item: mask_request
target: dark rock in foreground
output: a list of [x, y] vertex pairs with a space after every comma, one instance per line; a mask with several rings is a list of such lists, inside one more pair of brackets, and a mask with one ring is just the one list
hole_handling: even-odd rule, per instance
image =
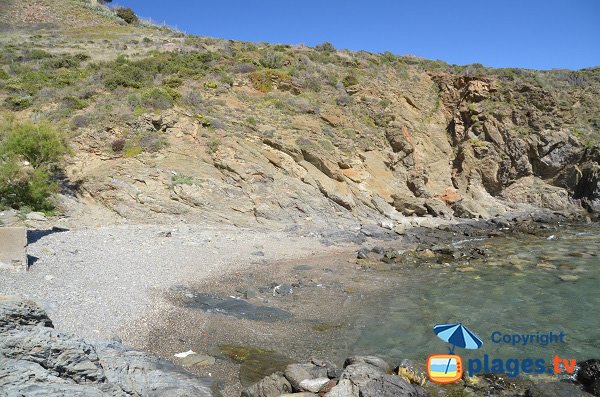
[[141, 352], [133, 351], [116, 342], [96, 342], [92, 343], [68, 334], [62, 333], [54, 329], [51, 321], [43, 310], [34, 303], [17, 297], [0, 295], [0, 396], [173, 396], [211, 396], [210, 382], [186, 373], [176, 368], [173, 364]]

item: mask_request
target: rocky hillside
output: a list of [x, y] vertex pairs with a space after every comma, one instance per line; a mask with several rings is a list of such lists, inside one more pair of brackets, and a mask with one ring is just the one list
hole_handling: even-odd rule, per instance
[[65, 133], [72, 152], [55, 175], [61, 181], [62, 191], [59, 211], [78, 220], [89, 219], [95, 222], [131, 222], [212, 221], [276, 228], [293, 226], [309, 228], [346, 227], [374, 221], [392, 229], [407, 222], [406, 217], [487, 217], [532, 206], [563, 210], [581, 207], [590, 212], [600, 211], [600, 69], [541, 71], [514, 69], [492, 69], [477, 65], [459, 66], [407, 56], [338, 50], [327, 42], [312, 49], [304, 46], [257, 44], [190, 36], [159, 28], [119, 26], [107, 20], [108, 25], [92, 30], [65, 25], [44, 30], [16, 29], [1, 37], [0, 98], [6, 116], [18, 120], [48, 121]]

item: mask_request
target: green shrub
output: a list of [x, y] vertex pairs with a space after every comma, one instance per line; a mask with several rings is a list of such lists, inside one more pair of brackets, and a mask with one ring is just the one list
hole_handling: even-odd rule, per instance
[[33, 105], [33, 97], [26, 95], [24, 96], [19, 95], [15, 96], [10, 96], [5, 99], [5, 103], [7, 107], [11, 110], [17, 111], [25, 109]]
[[216, 153], [218, 150], [220, 143], [221, 142], [217, 139], [212, 139], [207, 142], [209, 153]]
[[184, 175], [177, 174], [177, 175], [172, 176], [171, 181], [172, 186], [181, 185], [194, 185], [195, 181], [193, 177]]
[[283, 67], [283, 56], [280, 52], [266, 51], [262, 56], [259, 62], [263, 67], [270, 69], [277, 69]]
[[143, 149], [139, 146], [131, 146], [133, 147], [126, 148], [124, 152], [124, 156], [129, 158], [134, 157], [135, 157], [143, 152]]
[[126, 23], [131, 24], [138, 22], [138, 18], [137, 16], [131, 8], [118, 8], [116, 12], [116, 14], [119, 18], [123, 19]]
[[[67, 147], [61, 134], [46, 123], [35, 124], [27, 123], [18, 125], [13, 123], [3, 123], [0, 127], [0, 206], [16, 208], [27, 207], [37, 210], [49, 210], [53, 208], [52, 196], [57, 190], [57, 183], [50, 178], [50, 174], [54, 171], [62, 158], [68, 151]], [[24, 163], [25, 159], [29, 164]]]
[[156, 110], [163, 110], [171, 108], [176, 100], [180, 98], [180, 94], [176, 91], [167, 87], [155, 87], [146, 90], [142, 92], [141, 99], [144, 106], [149, 107]]
[[116, 64], [111, 69], [110, 64], [105, 72], [104, 83], [106, 87], [113, 90], [119, 87], [141, 88], [149, 84], [154, 79], [154, 74], [135, 65], [127, 63]]
[[80, 66], [82, 60], [83, 61], [89, 59], [89, 56], [82, 54], [76, 54], [74, 55], [64, 55], [57, 57], [52, 57], [48, 59], [43, 62], [42, 67], [46, 69], [76, 68]]
[[14, 158], [0, 161], [0, 207], [6, 207], [18, 209], [24, 207], [28, 207], [34, 210], [46, 211], [50, 210], [55, 206], [51, 198], [58, 190], [58, 186], [55, 181], [51, 181], [46, 171], [39, 169], [33, 169], [24, 167]]
[[353, 74], [348, 74], [347, 77], [346, 75], [342, 81], [342, 82], [345, 87], [349, 87], [358, 84], [358, 80], [356, 76]]
[[320, 52], [331, 53], [335, 52], [337, 50], [336, 49], [332, 43], [328, 42], [324, 42], [315, 46], [315, 49]]
[[281, 82], [286, 81], [291, 81], [291, 76], [287, 73], [283, 71], [277, 70], [267, 69], [256, 71], [249, 75], [251, 83], [256, 90], [266, 93], [273, 89], [273, 80], [275, 79]]
[[176, 88], [180, 87], [183, 83], [182, 79], [178, 77], [173, 76], [168, 78], [163, 81], [163, 85], [170, 88]]
[[28, 123], [17, 125], [12, 125], [8, 127], [9, 131], [3, 141], [3, 146], [0, 150], [0, 156], [11, 156], [15, 155], [23, 158], [29, 162], [34, 168], [49, 167], [57, 164], [68, 151], [65, 141], [61, 134], [46, 123], [34, 124]]

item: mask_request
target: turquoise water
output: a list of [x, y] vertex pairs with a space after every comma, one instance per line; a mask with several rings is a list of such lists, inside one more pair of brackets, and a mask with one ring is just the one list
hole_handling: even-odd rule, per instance
[[[478, 350], [455, 349], [455, 353], [467, 358], [482, 358], [485, 353], [491, 358], [544, 358], [549, 363], [554, 355], [580, 360], [600, 357], [600, 229], [597, 225], [556, 231], [553, 238], [530, 236], [515, 238], [498, 238], [466, 243], [485, 247], [491, 252], [486, 262], [457, 263], [446, 265], [433, 263], [399, 271], [393, 276], [398, 278], [397, 287], [384, 296], [373, 298], [360, 315], [361, 335], [353, 349], [355, 354], [374, 354], [394, 360], [401, 358], [421, 360], [434, 353], [447, 354], [449, 345], [436, 337], [432, 329], [433, 325], [441, 323], [463, 323], [483, 340], [483, 346]], [[524, 346], [492, 342], [491, 337], [495, 331], [505, 334], [533, 334], [533, 342]], [[540, 342], [550, 332], [557, 334], [564, 333], [564, 343], [553, 343], [543, 346]]]

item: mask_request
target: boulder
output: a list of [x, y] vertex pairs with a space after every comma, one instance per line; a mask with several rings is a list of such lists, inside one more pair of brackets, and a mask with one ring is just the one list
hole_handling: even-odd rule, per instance
[[344, 363], [344, 368], [350, 365], [361, 363], [368, 364], [377, 368], [383, 372], [386, 373], [390, 371], [390, 367], [387, 362], [380, 358], [375, 356], [352, 356], [354, 357], [347, 358]]
[[453, 212], [448, 206], [441, 201], [436, 199], [427, 199], [424, 204], [427, 209], [429, 214], [435, 217], [451, 217]]
[[345, 367], [343, 373], [342, 371], [341, 379], [346, 379], [352, 381], [352, 383], [361, 388], [367, 384], [370, 381], [374, 379], [379, 379], [385, 375], [385, 372], [381, 369], [375, 366], [369, 364], [363, 363], [355, 363], [357, 364], [352, 364]]
[[343, 379], [338, 382], [338, 384], [331, 389], [325, 396], [328, 397], [359, 397], [359, 388], [355, 385], [348, 379]]
[[454, 215], [460, 218], [477, 218], [481, 217], [485, 218], [489, 217], [489, 213], [480, 205], [474, 201], [467, 198], [463, 198], [453, 204], [451, 208], [454, 212]]
[[241, 397], [277, 397], [283, 394], [292, 393], [292, 387], [290, 383], [281, 372], [277, 372], [264, 378], [258, 382], [241, 392]]
[[308, 392], [317, 393], [325, 386], [331, 381], [328, 377], [321, 377], [323, 378], [309, 379], [305, 379], [299, 383], [300, 389]]
[[414, 214], [418, 216], [423, 216], [427, 214], [428, 210], [425, 204], [425, 199], [413, 197], [406, 194], [398, 193], [392, 195], [393, 205], [397, 211], [401, 212], [404, 216], [409, 216]]
[[396, 375], [383, 375], [382, 377], [370, 380], [366, 385], [360, 387], [360, 397], [425, 397], [429, 394], [420, 386], [412, 385], [402, 378]]
[[579, 363], [578, 368], [576, 375], [576, 380], [580, 383], [589, 391], [595, 395], [600, 396], [600, 359], [591, 359]]
[[[302, 382], [319, 378], [328, 378], [327, 373], [328, 373], [327, 368], [317, 366], [311, 363], [305, 363], [301, 364], [291, 364], [286, 367], [284, 374], [286, 378], [292, 386], [292, 390], [296, 392], [308, 391], [302, 387]], [[306, 386], [308, 383], [304, 383]]]
[[553, 210], [564, 210], [568, 208], [570, 203], [568, 193], [565, 189], [558, 187], [549, 185], [540, 179], [533, 176], [529, 176], [520, 179], [506, 188], [502, 193], [504, 197], [510, 201], [517, 203], [527, 203], [542, 208], [547, 208]]

